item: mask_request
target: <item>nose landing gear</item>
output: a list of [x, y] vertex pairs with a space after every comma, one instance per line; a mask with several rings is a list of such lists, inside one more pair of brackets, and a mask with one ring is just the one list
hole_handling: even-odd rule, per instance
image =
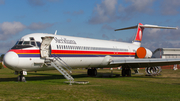
[[19, 83], [20, 82], [26, 82], [26, 79], [24, 75], [27, 75], [27, 72], [25, 71], [21, 71], [19, 72], [20, 74], [17, 79]]

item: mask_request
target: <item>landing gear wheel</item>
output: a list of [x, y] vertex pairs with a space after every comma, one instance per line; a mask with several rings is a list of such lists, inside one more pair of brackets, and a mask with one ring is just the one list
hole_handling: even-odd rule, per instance
[[126, 75], [125, 68], [123, 68], [122, 71], [122, 77], [125, 77]]
[[92, 76], [90, 77], [95, 76], [97, 75], [97, 71], [94, 67], [93, 69], [88, 69], [87, 72], [88, 76]]
[[97, 76], [97, 71], [94, 67], [93, 72], [93, 76]]
[[126, 71], [127, 76], [130, 77], [131, 77], [131, 69], [129, 67]]
[[146, 74], [149, 75], [156, 75], [160, 74], [161, 70], [162, 71], [160, 66], [155, 66], [157, 67], [146, 67], [145, 70]]
[[131, 69], [129, 68], [123, 68], [122, 71], [122, 77], [129, 76], [127, 77], [131, 77]]
[[88, 69], [87, 71], [87, 75], [90, 76], [91, 74], [91, 69]]
[[26, 80], [25, 76], [24, 76], [22, 71], [21, 71], [19, 76], [18, 77], [18, 81], [22, 82], [26, 82]]
[[26, 80], [25, 76], [21, 75], [18, 76], [18, 81], [22, 82], [26, 82]]

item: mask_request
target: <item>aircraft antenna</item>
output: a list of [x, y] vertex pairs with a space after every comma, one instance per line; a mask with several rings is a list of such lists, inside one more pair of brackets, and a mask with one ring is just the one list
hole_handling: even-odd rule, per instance
[[55, 32], [55, 36], [57, 33], [57, 29]]

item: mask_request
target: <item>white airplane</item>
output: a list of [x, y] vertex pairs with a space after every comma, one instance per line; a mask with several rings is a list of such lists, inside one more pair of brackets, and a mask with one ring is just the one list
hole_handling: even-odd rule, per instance
[[71, 81], [74, 80], [68, 72], [66, 72], [65, 68], [69, 70], [71, 68], [89, 68], [87, 74], [91, 76], [96, 76], [97, 72], [96, 68], [115, 67], [122, 66], [122, 76], [131, 76], [131, 68], [150, 67], [180, 63], [180, 59], [155, 59], [151, 58], [152, 54], [150, 50], [146, 48], [140, 47], [144, 28], [150, 28], [173, 29], [178, 29], [175, 27], [166, 27], [154, 25], [144, 25], [140, 23], [136, 26], [119, 29], [114, 30], [116, 31], [121, 30], [132, 29], [137, 28], [136, 36], [133, 42], [131, 43], [120, 42], [103, 40], [75, 37], [59, 35], [53, 34], [36, 33], [30, 34], [24, 36], [5, 54], [3, 62], [5, 66], [15, 71], [16, 74], [21, 73], [18, 77], [18, 81], [25, 81], [24, 75], [27, 75], [27, 72], [31, 71], [35, 71], [50, 70], [56, 69], [63, 74], [65, 78]]

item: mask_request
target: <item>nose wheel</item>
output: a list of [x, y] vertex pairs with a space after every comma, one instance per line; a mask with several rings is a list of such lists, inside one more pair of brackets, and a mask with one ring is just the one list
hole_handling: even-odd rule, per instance
[[19, 81], [22, 82], [26, 82], [26, 80], [25, 76], [24, 76], [22, 71], [21, 71], [19, 76], [18, 77], [18, 83]]

